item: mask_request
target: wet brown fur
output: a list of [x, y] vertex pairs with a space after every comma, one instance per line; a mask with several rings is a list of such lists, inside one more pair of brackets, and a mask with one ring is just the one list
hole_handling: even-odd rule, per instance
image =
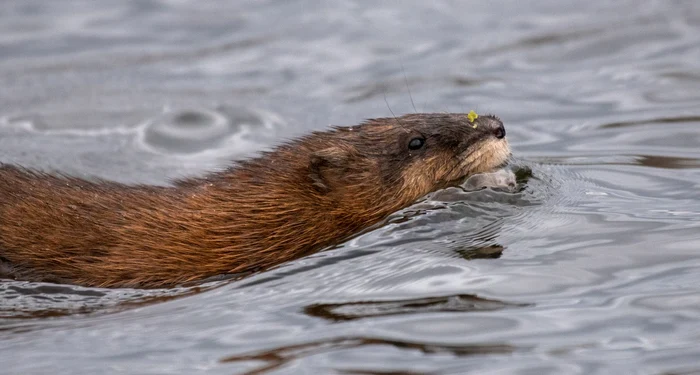
[[[483, 116], [476, 120], [477, 127], [473, 128], [464, 114], [414, 114], [401, 117], [370, 120], [360, 125], [317, 132], [280, 146], [258, 157], [205, 177], [178, 181], [171, 187], [131, 186], [105, 181], [90, 182], [75, 178], [47, 174], [8, 165], [0, 165], [0, 255], [6, 275], [18, 279], [108, 287], [168, 287], [221, 274], [262, 270], [328, 247], [377, 222], [434, 190], [457, 183], [469, 175], [490, 170], [504, 163], [510, 152], [506, 140], [494, 137], [494, 129], [503, 125], [495, 117]], [[425, 137], [425, 146], [419, 150], [409, 150], [408, 144], [414, 137]]]

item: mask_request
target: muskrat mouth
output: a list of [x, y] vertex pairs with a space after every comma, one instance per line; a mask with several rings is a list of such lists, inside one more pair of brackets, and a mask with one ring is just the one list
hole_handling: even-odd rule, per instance
[[504, 161], [488, 171], [489, 172], [493, 172], [502, 169], [506, 167], [510, 164], [512, 158], [510, 157], [504, 160]]
[[[505, 146], [502, 144], [490, 142], [481, 146], [475, 151], [462, 153], [458, 166], [460, 176], [455, 177], [448, 183], [458, 185], [467, 181], [470, 177], [478, 174], [493, 173], [507, 167], [512, 159], [510, 149], [506, 142]], [[482, 156], [489, 155], [486, 157]]]
[[486, 176], [499, 173], [501, 171], [505, 171], [512, 159], [509, 154], [507, 158], [489, 168], [484, 168], [482, 169], [477, 167], [475, 171], [470, 171], [465, 173], [460, 177], [454, 179], [445, 183], [445, 186], [461, 186], [469, 183], [472, 178], [477, 178], [480, 176]]
[[[471, 174], [482, 172], [492, 172], [503, 168], [508, 165], [512, 157], [511, 151], [507, 141], [503, 140], [504, 141], [489, 141], [479, 148], [480, 155], [477, 155], [477, 160], [486, 155], [485, 160], [471, 166]], [[467, 155], [466, 161], [471, 156]]]

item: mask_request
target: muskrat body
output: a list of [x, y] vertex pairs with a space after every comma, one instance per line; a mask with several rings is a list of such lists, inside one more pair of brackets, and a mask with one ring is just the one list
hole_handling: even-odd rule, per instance
[[262, 270], [328, 247], [374, 224], [432, 191], [459, 183], [472, 174], [493, 170], [506, 162], [510, 154], [502, 123], [494, 116], [481, 116], [471, 123], [466, 114], [413, 114], [400, 117], [369, 120], [359, 125], [314, 133], [282, 145], [257, 157], [204, 177], [181, 180], [168, 187], [132, 186], [106, 181], [91, 181], [43, 173], [8, 165], [0, 165], [0, 256], [6, 276], [21, 280], [56, 282], [103, 287], [169, 287], [218, 275]]

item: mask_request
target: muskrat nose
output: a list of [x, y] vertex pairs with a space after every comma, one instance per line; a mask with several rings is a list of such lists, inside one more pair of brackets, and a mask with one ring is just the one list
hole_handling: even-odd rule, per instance
[[486, 131], [491, 133], [498, 139], [502, 139], [506, 136], [506, 132], [503, 123], [496, 116], [490, 115], [478, 117], [477, 121], [481, 121], [481, 126], [483, 126]]
[[501, 139], [505, 137], [506, 136], [506, 132], [504, 127], [502, 123], [495, 128], [494, 133], [495, 137], [499, 139]]

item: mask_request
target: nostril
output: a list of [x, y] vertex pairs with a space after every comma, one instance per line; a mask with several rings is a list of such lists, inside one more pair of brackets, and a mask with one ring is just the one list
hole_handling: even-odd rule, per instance
[[494, 134], [496, 138], [501, 139], [505, 137], [506, 136], [506, 132], [504, 127], [502, 126], [504, 125], [501, 125], [495, 129]]

